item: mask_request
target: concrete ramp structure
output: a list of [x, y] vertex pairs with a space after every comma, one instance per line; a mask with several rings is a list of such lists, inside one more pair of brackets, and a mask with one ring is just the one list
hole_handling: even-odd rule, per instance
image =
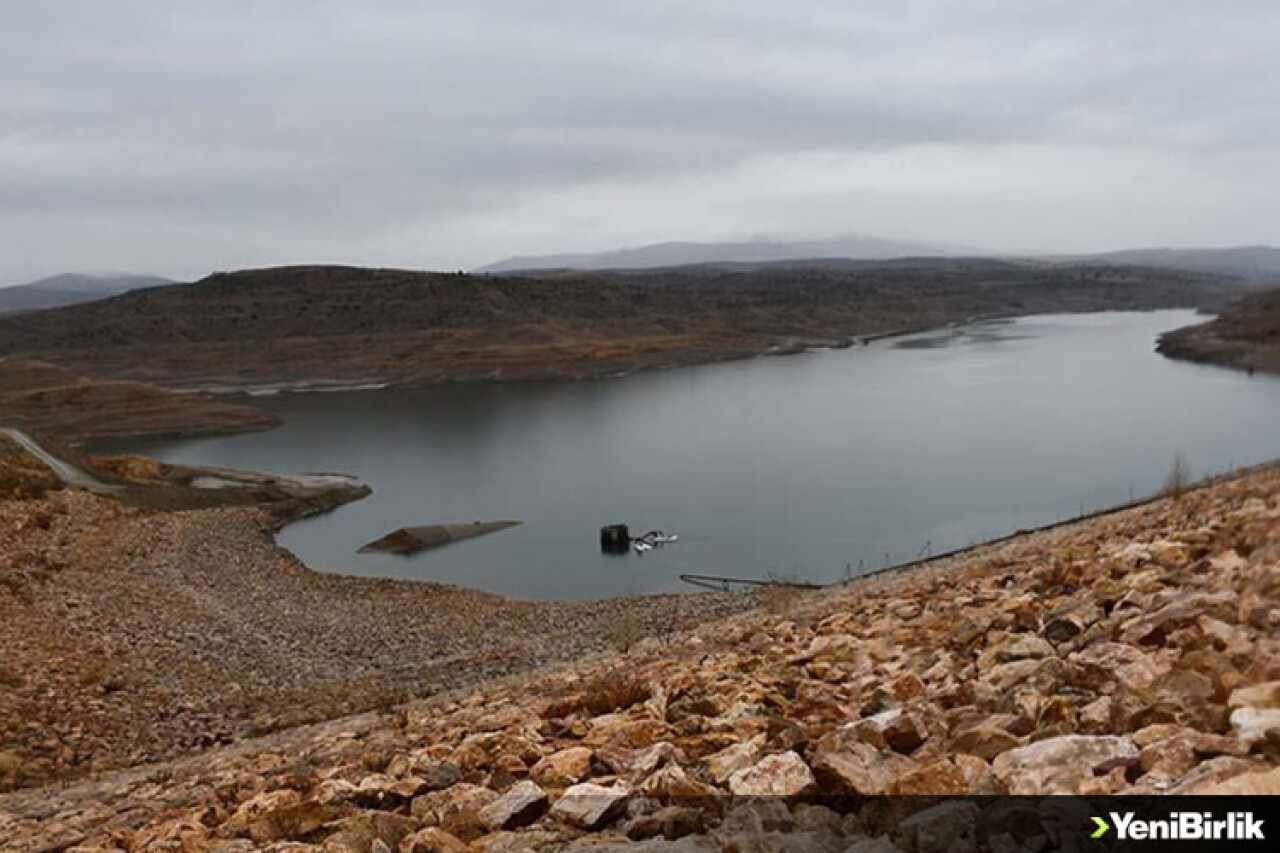
[[523, 522], [515, 520], [495, 521], [403, 527], [361, 547], [358, 553], [382, 552], [387, 553], [408, 554], [472, 538], [516, 526]]

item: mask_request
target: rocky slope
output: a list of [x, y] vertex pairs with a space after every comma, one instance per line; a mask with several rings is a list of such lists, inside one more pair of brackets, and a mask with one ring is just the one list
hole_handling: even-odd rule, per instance
[[253, 475], [236, 475], [214, 490], [180, 486], [193, 473], [136, 459], [86, 461], [106, 476], [127, 474], [122, 491], [109, 497], [60, 487], [40, 465], [0, 439], [0, 531], [0, 700], [0, 790], [149, 761], [266, 731], [331, 718], [628, 642], [646, 631], [671, 630], [751, 606], [747, 599], [731, 596], [662, 596], [629, 602], [530, 604], [444, 585], [343, 577], [312, 572], [273, 542], [270, 531], [289, 519], [361, 494], [353, 485], [304, 485]]
[[1160, 352], [1170, 357], [1202, 362], [1249, 371], [1257, 370], [1280, 374], [1280, 290], [1270, 290], [1240, 299], [1218, 317], [1206, 323], [1169, 332], [1161, 336], [1157, 347]]
[[[66, 788], [19, 792], [0, 799], [0, 833], [11, 849], [373, 851], [593, 849], [779, 849], [852, 850], [1041, 849], [1051, 841], [1040, 826], [988, 814], [976, 803], [945, 803], [910, 816], [866, 807], [874, 795], [982, 793], [1280, 793], [1280, 469], [1273, 467], [1126, 511], [975, 549], [958, 556], [812, 593], [769, 597], [765, 609], [641, 643], [636, 649], [372, 715], [330, 723]], [[419, 630], [459, 616], [441, 611], [421, 620]], [[264, 649], [288, 642], [263, 630]], [[299, 656], [324, 636], [300, 637]]]
[[763, 265], [744, 268], [715, 266], [513, 277], [330, 267], [297, 267], [218, 274], [195, 284], [143, 290], [95, 303], [0, 319], [0, 355], [24, 354], [102, 378], [150, 381], [173, 387], [202, 390], [507, 379], [575, 378], [848, 343], [857, 336], [940, 325], [971, 318], [1069, 311], [1197, 306], [1220, 301], [1233, 286], [1205, 275], [1112, 266], [1057, 267], [986, 260], [914, 261]]

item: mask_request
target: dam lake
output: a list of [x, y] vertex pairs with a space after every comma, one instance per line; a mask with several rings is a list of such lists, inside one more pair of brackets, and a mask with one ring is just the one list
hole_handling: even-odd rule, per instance
[[[1159, 491], [1179, 454], [1197, 477], [1280, 457], [1280, 379], [1169, 360], [1153, 352], [1158, 333], [1205, 320], [1190, 310], [1025, 317], [914, 334], [845, 349], [690, 367], [584, 382], [471, 384], [422, 389], [299, 394], [252, 398], [286, 420], [276, 431], [230, 437], [99, 442], [97, 451], [150, 453], [163, 461], [280, 473], [343, 472], [371, 485], [372, 496], [283, 529], [277, 540], [317, 571], [452, 583], [527, 599], [576, 599], [697, 590], [679, 579], [682, 573], [762, 579], [772, 576], [822, 583], [1072, 517]], [[519, 527], [412, 555], [356, 554], [360, 546], [402, 526], [519, 518]], [[643, 554], [603, 555], [598, 529], [618, 521], [637, 533], [657, 528], [679, 534], [679, 541]]]

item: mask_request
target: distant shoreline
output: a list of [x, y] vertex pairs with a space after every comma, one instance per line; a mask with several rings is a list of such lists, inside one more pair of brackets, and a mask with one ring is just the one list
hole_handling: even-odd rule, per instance
[[[92, 303], [0, 319], [0, 356], [41, 362], [98, 384], [101, 409], [92, 419], [77, 416], [78, 402], [47, 400], [39, 412], [42, 429], [73, 439], [96, 435], [194, 434], [271, 426], [250, 406], [221, 410], [215, 424], [203, 419], [195, 404], [230, 395], [246, 398], [286, 393], [411, 388], [473, 382], [571, 381], [855, 345], [982, 320], [1042, 314], [1192, 308], [1221, 304], [1238, 293], [1239, 283], [1217, 277], [1119, 266], [1049, 268], [1005, 261], [930, 261], [849, 267], [721, 269], [700, 267], [648, 271], [566, 274], [543, 278], [457, 275], [336, 267], [293, 267], [214, 275], [199, 283], [141, 290]], [[181, 417], [130, 401], [146, 389], [190, 410]]]

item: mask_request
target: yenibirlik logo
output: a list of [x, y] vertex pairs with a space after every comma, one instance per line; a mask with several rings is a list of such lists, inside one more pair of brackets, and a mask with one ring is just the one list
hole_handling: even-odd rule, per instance
[[[1166, 819], [1138, 819], [1134, 813], [1109, 812], [1109, 816], [1119, 840], [1221, 840], [1238, 841], [1265, 840], [1263, 829], [1264, 821], [1249, 812], [1230, 812], [1223, 818], [1216, 818], [1211, 812], [1174, 812]], [[1103, 838], [1113, 827], [1104, 818], [1093, 816], [1094, 828], [1090, 838]]]

